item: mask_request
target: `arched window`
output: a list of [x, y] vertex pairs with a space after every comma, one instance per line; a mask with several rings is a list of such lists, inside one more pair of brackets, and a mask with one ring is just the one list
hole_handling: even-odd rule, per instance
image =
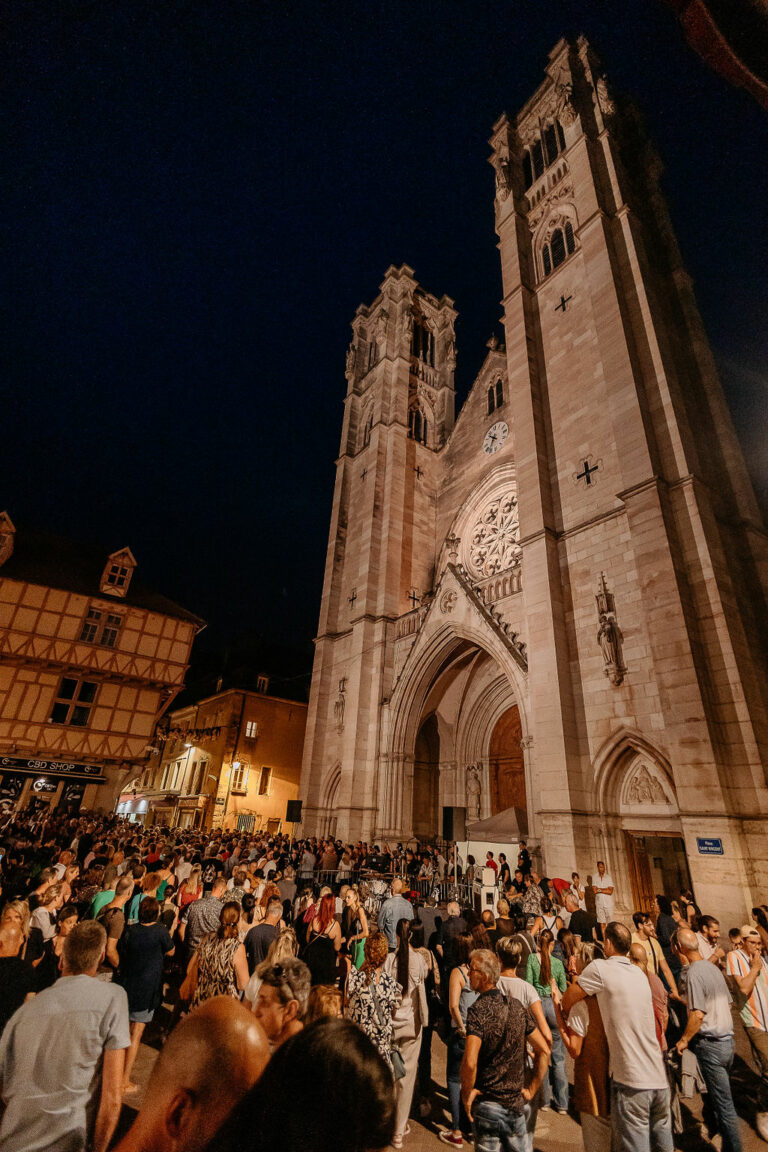
[[496, 383], [495, 387], [495, 391], [496, 407], [500, 407], [504, 401], [502, 380], [500, 378]]
[[558, 228], [554, 232], [551, 239], [551, 243], [552, 263], [554, 268], [558, 267], [566, 259], [566, 252], [562, 229]]
[[537, 140], [532, 149], [532, 159], [534, 175], [534, 179], [538, 179], [544, 171], [544, 158], [542, 144], [541, 140]]
[[495, 395], [493, 385], [488, 390], [488, 415], [492, 414], [495, 408]]
[[410, 409], [409, 414], [409, 436], [418, 442], [426, 445], [427, 435], [427, 421], [418, 406]]
[[571, 222], [567, 221], [565, 224], [565, 240], [567, 252], [569, 255], [574, 252], [575, 246], [574, 234]]
[[563, 151], [565, 150], [565, 144], [564, 133], [561, 125], [558, 119], [555, 123], [560, 150]]
[[551, 164], [556, 160], [558, 153], [558, 143], [554, 123], [545, 128], [544, 139], [545, 150], [547, 163]]
[[434, 333], [428, 329], [425, 325], [417, 321], [414, 325], [413, 329], [412, 344], [412, 354], [430, 366], [434, 368], [435, 342]]
[[549, 246], [545, 244], [542, 251], [542, 255], [544, 271], [545, 276], [550, 274], [552, 270], [552, 266]]
[[526, 191], [533, 184], [533, 171], [530, 153], [527, 149], [523, 156], [523, 165], [524, 187]]

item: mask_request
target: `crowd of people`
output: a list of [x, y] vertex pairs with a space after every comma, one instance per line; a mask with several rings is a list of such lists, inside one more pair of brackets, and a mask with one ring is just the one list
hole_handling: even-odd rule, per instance
[[[115, 817], [20, 816], [1, 827], [0, 980], [0, 1146], [8, 1152], [105, 1152], [113, 1146], [122, 1103], [138, 1094], [133, 1071], [149, 1026], [160, 1049], [136, 1119], [116, 1144], [120, 1152], [281, 1148], [359, 1152], [406, 1147], [414, 1116], [432, 1124], [441, 1142], [458, 1147], [472, 1139], [478, 1152], [532, 1152], [538, 1114], [547, 1110], [578, 1116], [588, 1152], [668, 1152], [687, 1121], [682, 1103], [704, 1088], [706, 1124], [721, 1135], [724, 1152], [740, 1152], [740, 1129], [731, 1091], [735, 1002], [759, 1077], [758, 1132], [768, 1138], [768, 908], [753, 908], [753, 921], [721, 937], [719, 922], [702, 912], [689, 891], [673, 902], [661, 894], [626, 925], [614, 919], [615, 885], [601, 860], [587, 879], [539, 877], [524, 842], [514, 862], [489, 852], [482, 865], [449, 852], [273, 836], [141, 827]], [[435, 1034], [445, 1043], [447, 1115], [442, 1117], [431, 1066]], [[479, 910], [472, 892], [475, 879], [494, 896]]]

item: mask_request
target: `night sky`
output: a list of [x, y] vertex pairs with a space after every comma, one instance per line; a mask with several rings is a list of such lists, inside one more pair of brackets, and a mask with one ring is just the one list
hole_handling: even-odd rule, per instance
[[134, 550], [143, 580], [208, 620], [207, 643], [227, 642], [243, 628], [294, 644], [308, 641], [316, 628], [345, 388], [344, 358], [356, 306], [374, 299], [387, 265], [408, 262], [427, 291], [457, 300], [458, 395], [465, 396], [500, 316], [501, 283], [493, 226], [493, 173], [487, 161], [491, 125], [504, 109], [513, 114], [541, 82], [548, 53], [562, 34], [582, 31], [595, 43], [613, 85], [637, 96], [665, 165], [664, 189], [762, 503], [768, 503], [768, 449], [765, 431], [768, 261], [768, 124], [757, 103], [710, 71], [688, 46], [665, 3], [393, 2], [175, 2], [168, 0], [55, 1], [7, 6], [0, 70], [4, 110], [0, 142], [2, 433], [0, 508], [7, 506], [20, 532], [27, 524]]

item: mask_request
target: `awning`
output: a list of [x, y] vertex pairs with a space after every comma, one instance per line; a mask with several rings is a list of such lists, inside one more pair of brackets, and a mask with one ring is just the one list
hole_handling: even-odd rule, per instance
[[477, 821], [466, 826], [466, 840], [503, 844], [516, 843], [527, 837], [527, 814], [524, 809], [511, 807], [483, 820]]

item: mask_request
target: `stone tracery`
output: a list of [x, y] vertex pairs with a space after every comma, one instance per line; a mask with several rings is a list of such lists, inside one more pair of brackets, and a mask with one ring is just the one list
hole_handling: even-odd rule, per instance
[[512, 488], [486, 502], [469, 536], [469, 543], [466, 551], [465, 566], [471, 577], [478, 580], [496, 574], [517, 564], [521, 556], [518, 508], [516, 489]]

